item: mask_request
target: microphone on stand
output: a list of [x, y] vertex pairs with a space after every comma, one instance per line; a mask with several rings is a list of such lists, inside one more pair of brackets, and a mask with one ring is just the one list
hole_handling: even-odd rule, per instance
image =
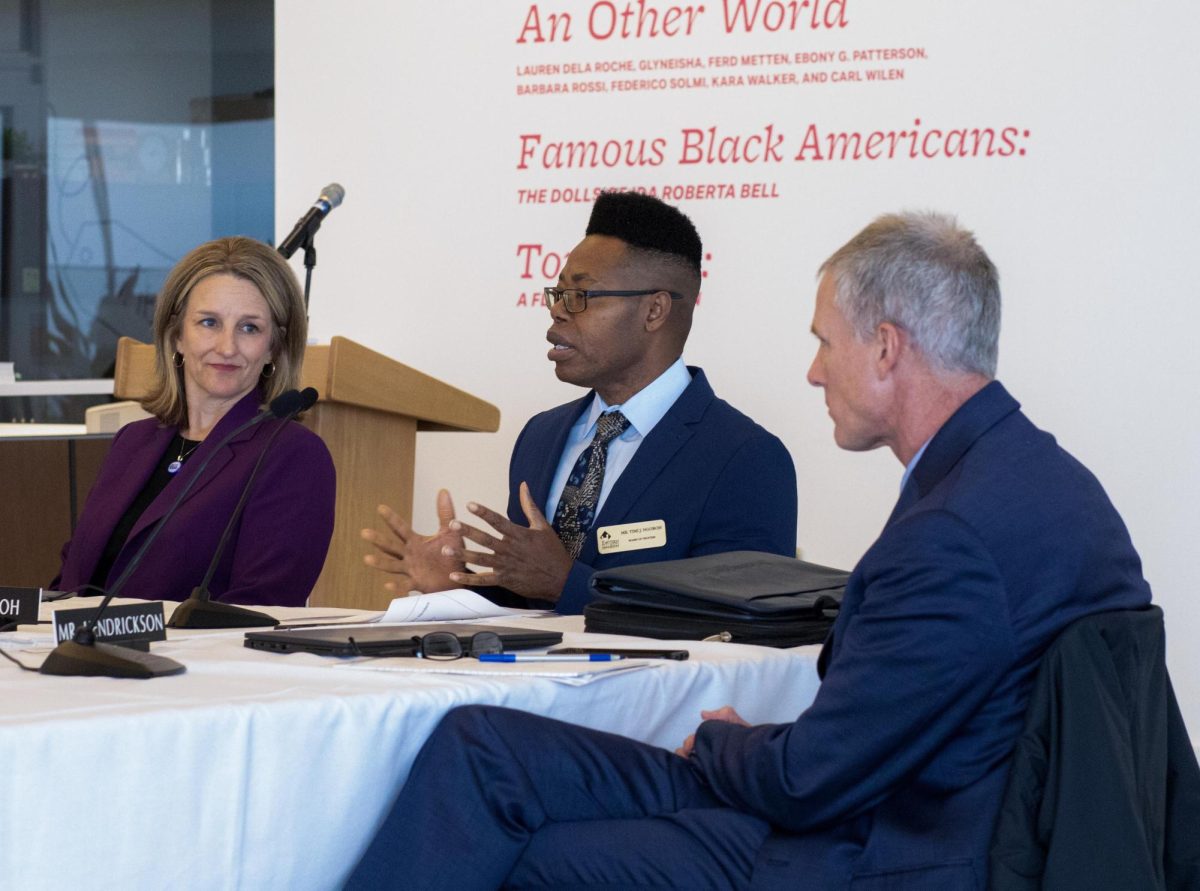
[[59, 643], [38, 669], [41, 673], [54, 675], [147, 678], [182, 673], [186, 666], [168, 657], [96, 641], [94, 629], [111, 601], [119, 592], [141, 561], [148, 549], [216, 454], [236, 436], [253, 426], [273, 417], [286, 417], [300, 411], [306, 397], [295, 390], [289, 390], [273, 400], [267, 409], [233, 430], [221, 440], [186, 483], [168, 509], [101, 602], [91, 620], [80, 624], [72, 640]]
[[171, 628], [200, 629], [260, 627], [275, 627], [279, 621], [264, 613], [236, 605], [212, 600], [208, 587], [249, 495], [253, 481], [274, 439], [292, 417], [312, 406], [318, 399], [318, 391], [310, 387], [298, 393], [299, 399], [283, 417], [283, 422], [272, 432], [244, 486], [241, 496], [227, 524], [201, 584], [194, 588], [189, 598], [176, 607], [168, 624]]
[[289, 258], [311, 238], [319, 228], [325, 216], [341, 204], [345, 196], [345, 190], [340, 184], [332, 183], [323, 189], [315, 203], [300, 219], [289, 234], [277, 248], [278, 252], [285, 258]]

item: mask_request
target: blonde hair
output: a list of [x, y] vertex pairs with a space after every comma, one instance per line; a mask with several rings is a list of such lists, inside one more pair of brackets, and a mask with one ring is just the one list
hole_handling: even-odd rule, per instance
[[189, 420], [182, 368], [175, 367], [173, 356], [190, 293], [202, 280], [217, 274], [233, 275], [254, 285], [267, 304], [271, 318], [271, 361], [274, 365], [273, 375], [260, 378], [259, 386], [263, 402], [268, 403], [282, 393], [298, 386], [307, 336], [307, 320], [300, 287], [292, 269], [277, 251], [262, 242], [245, 237], [227, 237], [208, 242], [192, 250], [170, 271], [158, 299], [153, 324], [155, 354], [155, 380], [149, 395], [142, 403], [144, 409], [169, 426], [185, 426]]

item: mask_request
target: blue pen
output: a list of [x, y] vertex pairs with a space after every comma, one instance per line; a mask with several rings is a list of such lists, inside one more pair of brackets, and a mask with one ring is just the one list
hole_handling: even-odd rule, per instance
[[605, 662], [623, 660], [625, 656], [603, 653], [581, 654], [535, 654], [499, 653], [497, 654], [482, 654], [477, 657], [480, 662], [502, 662], [506, 663], [521, 662]]

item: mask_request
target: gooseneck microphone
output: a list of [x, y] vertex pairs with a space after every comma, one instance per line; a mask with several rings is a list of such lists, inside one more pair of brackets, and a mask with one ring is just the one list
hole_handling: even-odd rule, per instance
[[289, 258], [309, 241], [319, 228], [324, 218], [335, 208], [341, 204], [345, 196], [345, 190], [340, 184], [332, 183], [323, 189], [315, 203], [300, 219], [289, 234], [277, 248], [278, 252], [285, 258]]
[[81, 623], [72, 640], [59, 643], [41, 665], [39, 671], [44, 674], [73, 676], [92, 675], [115, 677], [147, 678], [184, 672], [185, 666], [164, 656], [136, 651], [126, 647], [96, 642], [94, 629], [111, 601], [120, 591], [142, 560], [147, 551], [215, 455], [236, 436], [253, 426], [273, 417], [283, 418], [300, 411], [305, 399], [297, 390], [290, 390], [273, 400], [267, 409], [236, 428], [224, 437], [190, 477], [117, 580], [109, 589], [90, 621]]
[[284, 396], [294, 394], [299, 398], [289, 401], [288, 410], [265, 444], [226, 526], [202, 581], [192, 592], [189, 598], [176, 607], [168, 624], [172, 628], [198, 629], [259, 627], [274, 627], [279, 621], [267, 614], [236, 605], [212, 600], [208, 587], [249, 496], [253, 482], [276, 436], [287, 426], [286, 422], [315, 403], [319, 395], [316, 389], [309, 387], [297, 394], [293, 391]]

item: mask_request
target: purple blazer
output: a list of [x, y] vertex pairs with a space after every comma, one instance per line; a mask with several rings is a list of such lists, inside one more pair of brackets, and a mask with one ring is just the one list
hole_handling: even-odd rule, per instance
[[[231, 603], [303, 606], [322, 569], [334, 525], [335, 471], [324, 441], [299, 423], [288, 422], [274, 439], [209, 587], [213, 599]], [[121, 596], [161, 600], [184, 600], [201, 581], [253, 467], [278, 421], [268, 420], [246, 430], [218, 451], [122, 589]], [[87, 583], [114, 528], [148, 480], [176, 431], [152, 418], [128, 424], [118, 432], [78, 522], [73, 539], [64, 546], [61, 572], [54, 586], [69, 591]], [[111, 585], [120, 575], [185, 484], [228, 433], [257, 414], [260, 396], [253, 392], [234, 405], [134, 525], [106, 580]]]

